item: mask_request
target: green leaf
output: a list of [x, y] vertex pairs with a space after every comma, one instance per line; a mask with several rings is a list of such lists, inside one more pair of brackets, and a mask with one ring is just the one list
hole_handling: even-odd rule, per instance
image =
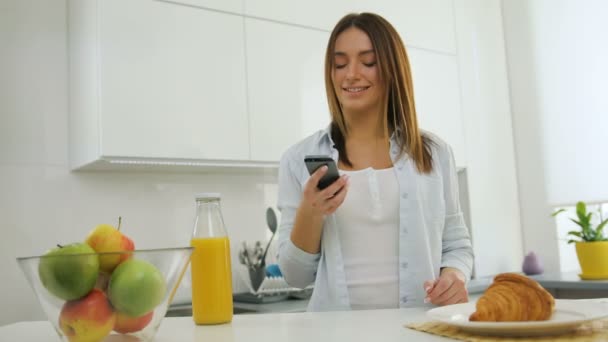
[[586, 241], [595, 241], [595, 231], [589, 226], [584, 230], [583, 234], [585, 242]]
[[578, 242], [580, 241], [574, 240], [568, 240], [567, 244], [568, 243], [569, 244]]
[[591, 236], [592, 232], [592, 229], [590, 221], [590, 217], [587, 215], [586, 215], [579, 219], [579, 225], [581, 226], [583, 233], [583, 235], [587, 237]]
[[585, 217], [587, 212], [586, 205], [584, 202], [580, 201], [578, 201], [576, 207], [576, 211], [577, 215], [581, 221], [582, 221], [584, 217]]
[[570, 231], [566, 234], [571, 235], [573, 235], [579, 237], [579, 239], [582, 235], [582, 233], [578, 231]]
[[560, 213], [567, 211], [565, 210], [567, 209], [562, 209], [564, 208], [560, 209], [551, 214], [551, 216], [555, 217], [557, 215]]
[[585, 226], [580, 222], [574, 219], [570, 218], [571, 221], [580, 226], [584, 231]]
[[587, 241], [596, 241], [597, 239], [597, 235], [595, 230], [591, 229], [590, 229], [588, 234], [588, 238]]
[[590, 225], [590, 217], [587, 215], [586, 215], [582, 217], [579, 217], [579, 221], [581, 222], [582, 226], [587, 227], [591, 226]]
[[607, 219], [600, 223], [596, 229], [597, 232], [599, 236], [603, 237], [603, 231], [604, 227], [608, 224], [608, 219]]

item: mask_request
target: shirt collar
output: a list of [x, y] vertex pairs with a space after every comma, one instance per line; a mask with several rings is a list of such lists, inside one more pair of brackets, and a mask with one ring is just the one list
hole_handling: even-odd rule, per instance
[[[328, 139], [329, 143], [329, 145], [333, 147], [335, 144], [331, 136], [331, 128], [332, 124], [330, 123], [323, 131], [321, 138], [322, 139]], [[397, 136], [398, 136], [402, 129], [398, 128], [391, 134], [390, 140], [389, 138], [390, 144], [390, 146], [398, 146]]]
[[[397, 139], [401, 131], [398, 127], [391, 135], [389, 142], [389, 153], [394, 164], [402, 165], [403, 162], [408, 159], [407, 153], [399, 158], [400, 144]], [[330, 155], [336, 162], [338, 162], [339, 154], [334, 142], [331, 136], [331, 122], [323, 131], [320, 141], [322, 145], [326, 141], [329, 147]]]
[[332, 124], [330, 123], [323, 131], [322, 138], [328, 137], [329, 141], [333, 143], [333, 139], [331, 137], [331, 128]]

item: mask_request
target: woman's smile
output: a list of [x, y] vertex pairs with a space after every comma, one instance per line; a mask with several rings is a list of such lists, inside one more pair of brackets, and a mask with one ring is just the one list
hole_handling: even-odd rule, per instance
[[360, 94], [364, 92], [366, 90], [370, 88], [369, 86], [366, 86], [362, 87], [346, 87], [342, 88], [345, 92], [353, 94]]

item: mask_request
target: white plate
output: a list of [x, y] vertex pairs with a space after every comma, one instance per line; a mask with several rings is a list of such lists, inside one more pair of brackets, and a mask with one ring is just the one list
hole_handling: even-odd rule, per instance
[[508, 322], [473, 322], [469, 321], [469, 317], [475, 310], [475, 303], [467, 303], [444, 306], [432, 309], [427, 312], [427, 316], [434, 320], [440, 321], [457, 327], [464, 331], [486, 335], [515, 336], [537, 336], [561, 334], [572, 330], [584, 323], [601, 318], [608, 317], [608, 303], [600, 301], [578, 300], [561, 300], [557, 299], [555, 303], [555, 310], [550, 320], [544, 321]]

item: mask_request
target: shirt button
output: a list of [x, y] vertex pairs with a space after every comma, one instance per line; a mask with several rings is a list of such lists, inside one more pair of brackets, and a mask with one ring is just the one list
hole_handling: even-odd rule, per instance
[[408, 198], [408, 194], [406, 193], [404, 193], [400, 196], [404, 199], [407, 199]]
[[403, 296], [401, 299], [402, 304], [403, 303], [407, 303], [408, 299], [407, 296]]

